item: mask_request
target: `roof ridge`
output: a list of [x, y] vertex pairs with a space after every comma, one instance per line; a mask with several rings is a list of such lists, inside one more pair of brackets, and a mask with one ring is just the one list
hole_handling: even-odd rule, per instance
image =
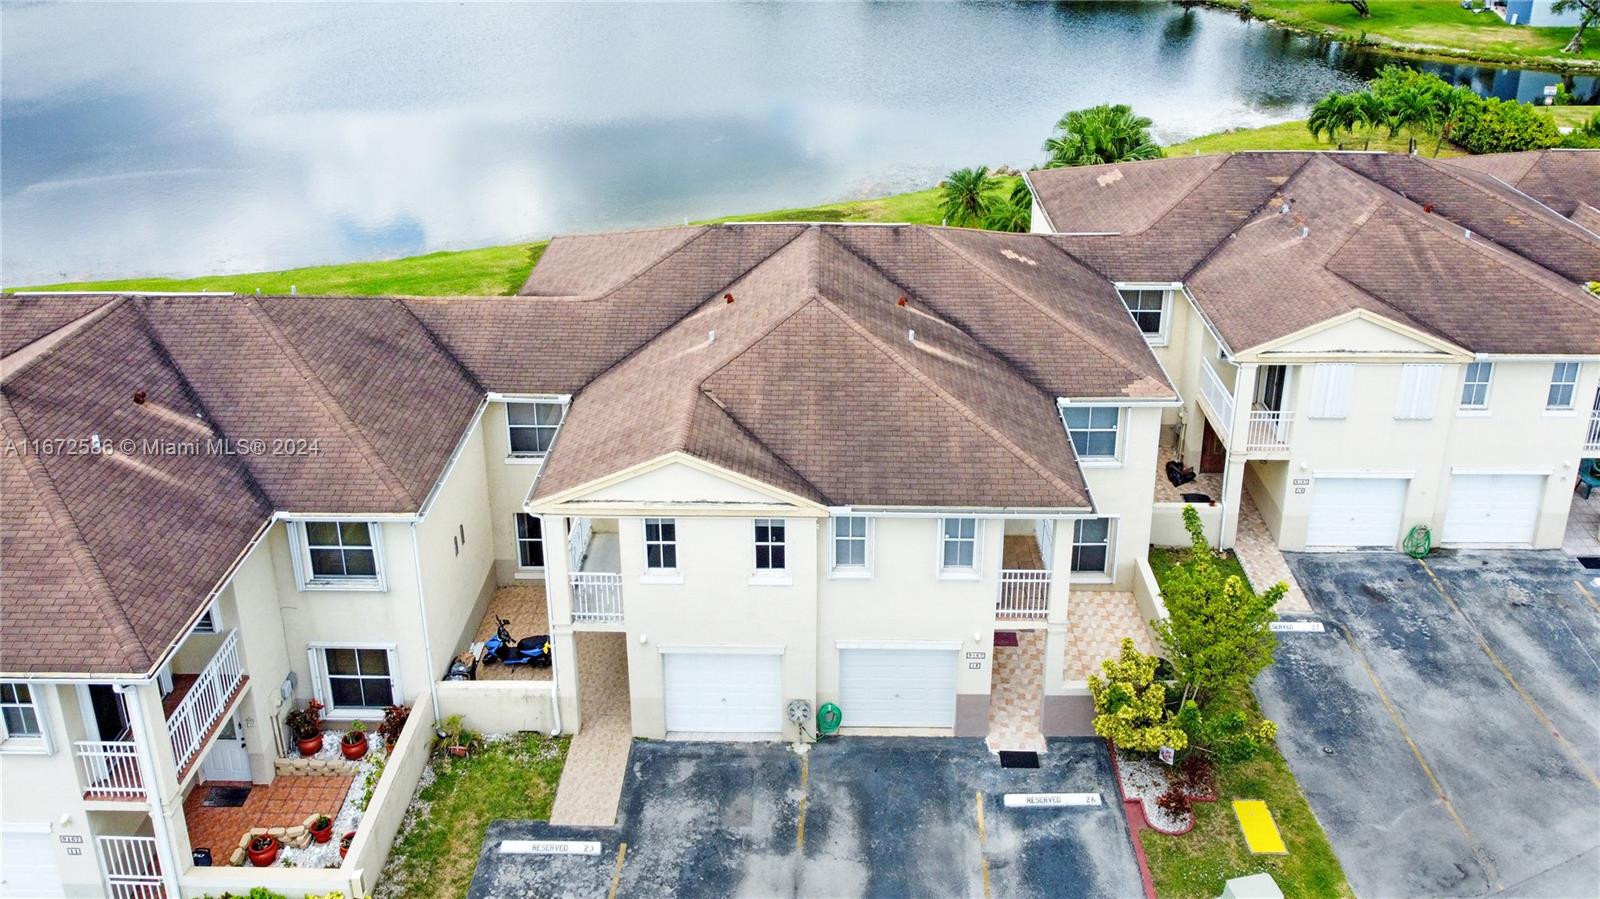
[[352, 420], [321, 378], [273, 319], [270, 313], [253, 298], [245, 298], [246, 308], [283, 352], [285, 358], [305, 380], [320, 405], [328, 412], [340, 429], [361, 451], [362, 457], [384, 485], [400, 498], [413, 505], [420, 505], [420, 500], [412, 495], [403, 482], [398, 478], [358, 426]]
[[[65, 538], [73, 557], [108, 625], [117, 638], [121, 649], [129, 657], [142, 659], [146, 670], [153, 665], [153, 658], [139, 638], [126, 611], [121, 605], [99, 565], [70, 509], [58, 493], [53, 476], [34, 453], [24, 451], [17, 454], [24, 473], [40, 498], [46, 512]], [[4, 392], [0, 390], [0, 419], [14, 426], [18, 434], [26, 438], [28, 433]]]
[[[1029, 296], [986, 265], [930, 229], [930, 236], [1016, 296], [1080, 338], [1089, 346], [1103, 356], [1144, 377], [1133, 363], [1123, 355], [1103, 345], [1098, 337], [1076, 323], [1062, 317]], [[1110, 280], [1091, 269], [1087, 269], [1106, 282], [1107, 286], [1115, 290]], [[1053, 247], [1054, 243], [1047, 239], [1041, 242]], [[1071, 261], [1081, 265], [1076, 258], [1067, 254]], [[988, 352], [993, 352], [974, 338]]]
[[[857, 321], [844, 309], [820, 294], [814, 300], [895, 364], [904, 370], [983, 431], [1018, 459], [1063, 493], [1076, 493], [1076, 488], [1061, 479], [982, 416], [920, 368], [911, 362]], [[1071, 456], [1076, 463], [1076, 451]]]
[[[1512, 191], [1519, 197], [1533, 204], [1553, 220], [1546, 223], [1561, 230], [1576, 229], [1579, 233], [1575, 238], [1600, 246], [1600, 237], [1569, 218], [1560, 214], [1546, 204], [1490, 173], [1473, 171], [1472, 174], [1492, 179]], [[1503, 197], [1497, 196], [1491, 191], [1485, 189], [1484, 185], [1468, 177], [1466, 169], [1439, 164], [1437, 160], [1410, 157], [1428, 168], [1495, 200], [1505, 206], [1513, 206]], [[1402, 194], [1407, 200], [1414, 201]], [[1544, 160], [1541, 154], [1539, 162]]]
[[1254, 207], [1239, 225], [1229, 230], [1225, 235], [1202, 254], [1190, 268], [1183, 273], [1180, 281], [1187, 282], [1208, 262], [1215, 256], [1227, 241], [1250, 225], [1275, 196], [1280, 196], [1288, 185], [1303, 173], [1313, 160], [1325, 158], [1320, 151], [1311, 151], [1295, 170], [1284, 179], [1278, 190]]
[[[667, 260], [673, 257], [714, 230], [713, 226], [700, 226], [700, 232], [663, 253], [631, 275], [607, 289], [591, 296], [574, 295], [584, 300], [602, 300], [608, 298], [629, 285], [635, 282]], [[544, 297], [525, 297], [529, 299], [538, 299]], [[606, 232], [596, 232], [602, 234]]]
[[[815, 484], [807, 478], [784, 457], [770, 446], [748, 427], [711, 391], [702, 385], [699, 393], [707, 399], [726, 417], [730, 420], [737, 429], [791, 473], [799, 483], [804, 484], [827, 504], [831, 504], [830, 498]], [[796, 312], [812, 304], [815, 300], [802, 304]], [[785, 316], [784, 321], [788, 320], [792, 316]]]
[[[1143, 227], [1136, 231], [1117, 233], [1125, 235], [1139, 235], [1148, 231], [1167, 216], [1172, 210], [1212, 178], [1239, 153], [1235, 151], [1224, 154], [1202, 154], [1200, 159], [1215, 155], [1219, 160], [1216, 165], [1212, 166], [1205, 174], [1152, 217], [1148, 221]], [[1119, 165], [1127, 163], [1111, 163], [1111, 165]], [[1154, 160], [1135, 160], [1139, 161], [1156, 161]], [[1174, 157], [1159, 157], [1169, 159]]]
[[5, 372], [0, 378], [0, 384], [9, 383], [41, 361], [53, 355], [74, 336], [97, 324], [117, 308], [129, 302], [129, 296], [120, 293], [96, 309], [64, 325], [10, 354], [5, 359], [22, 353], [40, 340], [45, 340], [62, 330], [69, 328], [75, 329], [51, 346], [38, 353], [13, 370]]

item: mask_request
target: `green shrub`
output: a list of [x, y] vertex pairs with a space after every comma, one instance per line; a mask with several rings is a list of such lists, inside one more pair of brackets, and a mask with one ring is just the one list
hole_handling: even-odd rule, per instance
[[1529, 104], [1492, 98], [1481, 101], [1476, 108], [1468, 110], [1453, 135], [1453, 141], [1472, 153], [1479, 154], [1545, 149], [1561, 144], [1562, 136], [1553, 118]]
[[1167, 746], [1180, 751], [1188, 746], [1187, 734], [1167, 707], [1165, 686], [1156, 680], [1158, 657], [1139, 652], [1131, 638], [1124, 638], [1121, 643], [1120, 658], [1116, 660], [1107, 659], [1101, 662], [1105, 680], [1091, 673], [1088, 680], [1096, 714], [1092, 723], [1096, 733], [1126, 750], [1150, 753]]

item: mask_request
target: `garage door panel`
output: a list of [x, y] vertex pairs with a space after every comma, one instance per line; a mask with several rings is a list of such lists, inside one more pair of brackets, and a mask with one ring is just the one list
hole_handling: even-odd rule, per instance
[[42, 899], [64, 896], [64, 891], [56, 865], [52, 834], [5, 830], [0, 832], [0, 899]]
[[1319, 478], [1314, 479], [1306, 541], [1307, 547], [1392, 547], [1398, 543], [1408, 484], [1406, 479], [1376, 478]]
[[839, 650], [840, 703], [845, 727], [954, 727], [958, 650], [930, 649], [856, 648]]
[[774, 733], [782, 730], [781, 656], [777, 654], [713, 653], [668, 653], [663, 656], [666, 729], [671, 732], [750, 733]]
[[1533, 543], [1547, 478], [1541, 475], [1485, 474], [1458, 474], [1453, 476], [1441, 542], [1455, 544], [1496, 544], [1529, 545]]

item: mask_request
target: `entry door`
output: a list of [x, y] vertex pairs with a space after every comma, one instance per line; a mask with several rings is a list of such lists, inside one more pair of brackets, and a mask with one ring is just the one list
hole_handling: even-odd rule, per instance
[[232, 781], [247, 782], [252, 780], [251, 768], [242, 729], [235, 715], [225, 722], [216, 741], [202, 763], [202, 773], [206, 781]]
[[1210, 424], [1209, 420], [1204, 420], [1199, 469], [1199, 473], [1222, 473], [1226, 465], [1226, 448]]
[[955, 726], [958, 650], [911, 648], [853, 648], [839, 650], [839, 675], [840, 703], [844, 727], [898, 727], [947, 728]]
[[1283, 411], [1283, 397], [1288, 367], [1281, 365], [1269, 365], [1261, 368], [1256, 387], [1256, 402], [1264, 409], [1274, 411]]
[[1532, 544], [1547, 477], [1540, 475], [1511, 475], [1475, 474], [1453, 476], [1441, 542], [1452, 544]]
[[64, 891], [57, 866], [52, 834], [48, 833], [21, 832], [6, 829], [0, 824], [0, 896], [4, 899], [41, 899], [64, 896]]
[[120, 739], [128, 729], [128, 723], [124, 701], [110, 684], [92, 684], [87, 687], [94, 720], [98, 733], [98, 739], [102, 741], [112, 741]]
[[1319, 478], [1314, 479], [1306, 541], [1308, 547], [1350, 548], [1357, 547], [1394, 547], [1398, 542], [1408, 483], [1406, 479], [1368, 478]]
[[781, 686], [781, 655], [774, 653], [671, 653], [663, 654], [665, 717], [666, 730], [670, 732], [744, 733], [767, 734], [780, 732], [783, 727], [783, 706]]

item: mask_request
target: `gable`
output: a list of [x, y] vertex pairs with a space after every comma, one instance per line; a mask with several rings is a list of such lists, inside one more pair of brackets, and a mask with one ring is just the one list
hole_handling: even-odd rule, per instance
[[1356, 310], [1238, 354], [1239, 361], [1281, 362], [1288, 359], [1337, 357], [1346, 358], [1403, 357], [1409, 359], [1438, 359], [1467, 358], [1470, 354], [1448, 342], [1366, 310]]
[[766, 510], [776, 510], [794, 514], [826, 511], [822, 507], [722, 468], [680, 453], [674, 453], [576, 488], [564, 494], [541, 499], [534, 504], [543, 513], [577, 512], [588, 515], [600, 510], [656, 509], [675, 508], [682, 514], [695, 511], [748, 513]]

